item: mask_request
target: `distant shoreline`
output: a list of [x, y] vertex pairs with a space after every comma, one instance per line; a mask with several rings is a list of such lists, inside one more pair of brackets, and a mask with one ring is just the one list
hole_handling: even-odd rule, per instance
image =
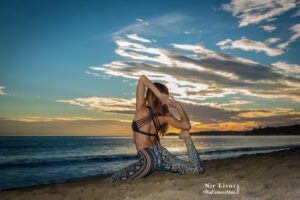
[[[81, 136], [56, 135], [48, 135], [25, 135], [19, 136], [13, 135], [15, 136], [10, 135], [6, 135], [4, 136], [0, 136], [0, 138], [9, 137], [9, 138], [18, 137], [54, 137], [90, 137], [109, 138], [116, 138], [120, 137], [121, 138], [130, 138], [134, 137], [132, 135], [124, 136], [92, 136], [87, 135], [85, 136], [83, 135]], [[300, 134], [268, 134], [262, 135], [264, 134], [259, 134], [255, 135], [255, 134], [250, 135], [244, 134], [215, 134], [211, 133], [207, 134], [203, 133], [196, 133], [191, 132], [191, 136], [193, 137], [194, 136], [300, 136]], [[178, 136], [178, 133], [171, 133], [164, 136], [160, 136], [160, 138], [163, 138], [174, 137]]]
[[[252, 130], [240, 131], [204, 131], [194, 132], [190, 132], [192, 136], [212, 136], [229, 135], [234, 136], [232, 135], [243, 136], [251, 136], [266, 135], [264, 136], [273, 135], [294, 135], [292, 136], [299, 135], [300, 137], [300, 124], [296, 124], [294, 125], [289, 126], [271, 127], [263, 127], [253, 128]], [[166, 135], [171, 136], [177, 135], [177, 133], [169, 133]]]
[[[262, 127], [254, 128], [250, 130], [238, 131], [206, 131], [190, 132], [192, 136], [222, 136], [226, 135], [235, 136], [254, 136], [263, 135], [268, 136], [283, 135], [283, 136], [294, 135], [292, 136], [299, 135], [300, 137], [300, 124], [296, 124], [294, 125], [287, 126], [271, 127]], [[1, 135], [0, 138], [3, 137], [132, 137], [132, 135], [128, 135], [124, 136], [122, 135], [118, 136], [118, 135], [114, 136], [102, 135], [73, 135], [75, 136], [69, 135], [50, 135], [44, 134], [46, 135]], [[168, 132], [170, 133], [166, 133], [165, 137], [172, 136], [177, 136], [178, 134], [179, 133]]]

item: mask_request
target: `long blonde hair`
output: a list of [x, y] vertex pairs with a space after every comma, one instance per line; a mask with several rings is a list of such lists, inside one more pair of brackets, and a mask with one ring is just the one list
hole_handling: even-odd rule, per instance
[[[148, 105], [149, 106], [153, 109], [156, 114], [160, 116], [165, 116], [168, 112], [169, 114], [169, 110], [167, 106], [168, 105], [162, 105], [161, 101], [157, 98], [155, 94], [148, 88], [147, 87], [146, 97], [145, 99]], [[155, 82], [153, 83], [160, 92], [165, 94], [169, 95], [169, 91], [167, 87], [163, 84], [158, 82]], [[168, 123], [163, 123], [165, 124], [161, 124], [160, 135], [163, 136], [164, 136], [167, 131], [169, 126]]]

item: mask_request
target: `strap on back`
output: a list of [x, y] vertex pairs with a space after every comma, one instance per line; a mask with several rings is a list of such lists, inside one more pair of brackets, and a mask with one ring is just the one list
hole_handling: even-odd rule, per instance
[[153, 117], [154, 124], [156, 128], [157, 132], [161, 129], [161, 127], [160, 123], [158, 119], [158, 115], [154, 112], [150, 106], [148, 106], [149, 109], [151, 114]]
[[[160, 139], [158, 135], [158, 131], [159, 131], [161, 127], [156, 113], [154, 112], [150, 106], [147, 106], [149, 110], [149, 115], [143, 118], [136, 121], [135, 122], [134, 120], [135, 124], [133, 123], [133, 129], [137, 132], [139, 132], [146, 135], [151, 136], [155, 136], [160, 144]], [[156, 134], [149, 133], [139, 130], [139, 128], [140, 126], [152, 121], [152, 119], [153, 119], [156, 130]], [[135, 126], [136, 125], [138, 126]]]

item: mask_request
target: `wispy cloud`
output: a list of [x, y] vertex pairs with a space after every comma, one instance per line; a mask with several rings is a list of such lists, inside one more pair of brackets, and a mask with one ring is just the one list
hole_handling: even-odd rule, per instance
[[242, 39], [236, 40], [226, 39], [219, 42], [217, 44], [220, 48], [224, 50], [227, 49], [239, 49], [245, 51], [263, 52], [269, 56], [278, 56], [283, 54], [284, 53], [284, 49], [286, 48], [292, 43], [296, 41], [300, 38], [300, 25], [299, 23], [290, 27], [290, 29], [289, 29], [292, 33], [291, 37], [285, 42], [278, 43], [275, 48], [274, 48], [267, 46], [278, 42], [281, 39], [274, 37], [270, 38], [263, 42], [259, 41], [252, 40], [245, 37], [240, 38]]
[[149, 43], [152, 41], [141, 37], [136, 34], [130, 34], [125, 36], [129, 37], [128, 38], [133, 40], [141, 42]]
[[85, 108], [89, 110], [118, 113], [125, 114], [132, 114], [135, 109], [135, 98], [133, 99], [114, 98], [100, 97], [90, 97], [88, 98], [79, 98], [68, 100], [56, 100], [56, 102], [63, 103], [80, 106]]
[[[272, 65], [274, 68], [274, 70], [278, 71], [288, 76], [294, 76], [300, 78], [300, 65], [294, 64], [288, 64], [284, 62], [280, 61], [277, 62], [272, 64]], [[300, 88], [300, 85], [299, 86]]]
[[273, 38], [269, 38], [266, 40], [265, 41], [266, 44], [273, 44], [278, 42], [279, 40], [280, 42], [280, 39], [275, 37], [271, 37]]
[[0, 119], [3, 120], [11, 121], [26, 122], [56, 122], [73, 121], [91, 121], [100, 120], [102, 119], [98, 119], [87, 117], [56, 117], [38, 116], [19, 116], [17, 117], [1, 117]]
[[166, 32], [182, 32], [179, 25], [183, 22], [187, 20], [188, 18], [187, 16], [181, 13], [176, 12], [173, 12], [160, 16], [145, 20], [138, 18], [137, 17], [136, 22], [135, 22], [124, 27], [108, 35], [114, 38], [116, 38], [119, 36], [124, 36], [125, 34], [154, 35], [161, 35], [165, 33]]
[[[245, 63], [252, 64], [256, 64], [258, 63], [254, 61], [249, 59], [233, 56], [228, 54], [224, 54], [218, 53], [214, 51], [210, 50], [199, 44], [194, 45], [188, 44], [173, 44], [175, 43], [171, 44], [174, 48], [182, 50], [194, 52], [196, 54], [190, 55], [188, 55], [188, 57], [193, 58], [198, 58], [198, 59], [202, 57], [209, 58], [214, 58], [222, 60], [232, 61]], [[209, 70], [210, 69], [204, 68], [201, 69], [205, 70]], [[200, 69], [201, 67], [199, 66], [194, 67]], [[216, 71], [212, 71], [213, 74]], [[216, 73], [220, 74], [221, 73], [216, 72]]]
[[234, 121], [228, 122], [221, 122], [213, 124], [210, 124], [198, 122], [193, 125], [196, 129], [200, 129], [202, 131], [221, 131], [219, 130], [227, 131], [231, 131], [233, 130], [240, 131], [252, 129], [254, 127], [256, 127], [264, 125], [264, 124], [260, 122], [250, 121], [249, 120], [245, 122], [232, 122]]
[[5, 95], [4, 89], [6, 88], [4, 86], [0, 86], [0, 95]]
[[300, 23], [299, 23], [297, 24], [296, 24], [292, 26], [291, 26], [289, 30], [292, 32], [292, 36], [290, 37], [288, 41], [285, 42], [278, 45], [276, 46], [279, 48], [283, 49], [290, 45], [292, 43], [296, 41], [300, 36]]
[[136, 18], [136, 21], [141, 23], [145, 25], [149, 25], [149, 22], [146, 22], [145, 20], [138, 18]]
[[297, 120], [300, 116], [300, 112], [296, 111], [292, 110], [294, 109], [284, 108], [277, 108], [273, 110], [266, 110], [268, 109], [262, 110], [264, 109], [258, 110], [254, 110], [246, 112], [241, 113], [237, 116], [239, 117], [246, 118], [257, 118], [255, 119], [261, 118], [259, 119], [266, 118], [273, 117], [287, 116], [287, 115], [296, 117]]
[[276, 28], [276, 26], [274, 25], [263, 25], [265, 26], [260, 26], [260, 28], [268, 32], [271, 32], [275, 30]]
[[263, 0], [265, 1], [259, 0], [230, 0], [232, 1], [228, 4], [223, 4], [222, 6], [224, 10], [232, 13], [232, 15], [240, 19], [239, 26], [240, 27], [246, 26], [252, 24], [257, 24], [261, 22], [266, 21], [269, 19], [274, 19], [274, 17], [279, 16], [291, 9], [296, 7], [298, 2], [297, 0]]
[[228, 39], [218, 42], [217, 45], [222, 49], [240, 49], [246, 51], [264, 52], [265, 53], [270, 56], [276, 56], [280, 55], [284, 53], [280, 48], [273, 48], [269, 47], [263, 42], [251, 40], [246, 38], [247, 37], [243, 37], [239, 40], [236, 40], [234, 41], [230, 39]]
[[296, 17], [300, 16], [300, 9], [299, 9], [290, 17]]
[[162, 64], [170, 64], [171, 61], [168, 58], [163, 51], [165, 50], [159, 48], [147, 47], [141, 44], [128, 41], [124, 39], [120, 38], [115, 40], [115, 44], [116, 43], [118, 47], [115, 51], [119, 55], [124, 57], [128, 57], [136, 60], [140, 60], [158, 62]]
[[227, 103], [218, 104], [221, 105], [222, 107], [231, 106], [237, 106], [242, 105], [255, 103], [254, 101], [244, 100], [231, 100]]

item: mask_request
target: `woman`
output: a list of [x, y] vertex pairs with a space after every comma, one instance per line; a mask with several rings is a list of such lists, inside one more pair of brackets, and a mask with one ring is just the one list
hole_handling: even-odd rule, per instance
[[[132, 180], [138, 178], [146, 177], [156, 170], [159, 171], [169, 171], [179, 173], [204, 173], [204, 168], [201, 160], [192, 141], [191, 137], [188, 131], [191, 127], [188, 117], [180, 103], [169, 97], [169, 92], [167, 87], [160, 83], [152, 83], [146, 76], [142, 75], [138, 82], [136, 94], [136, 111], [132, 125], [133, 132], [138, 156], [138, 160], [116, 172], [106, 180], [111, 183], [120, 180]], [[176, 157], [160, 144], [158, 133], [159, 132], [163, 137], [168, 128], [169, 125], [182, 130], [179, 135], [179, 138], [184, 140], [186, 145], [189, 157], [189, 162]], [[170, 112], [169, 114], [168, 106], [176, 109], [181, 117], [181, 120], [176, 119]], [[144, 97], [145, 85], [147, 88], [146, 97]]]

